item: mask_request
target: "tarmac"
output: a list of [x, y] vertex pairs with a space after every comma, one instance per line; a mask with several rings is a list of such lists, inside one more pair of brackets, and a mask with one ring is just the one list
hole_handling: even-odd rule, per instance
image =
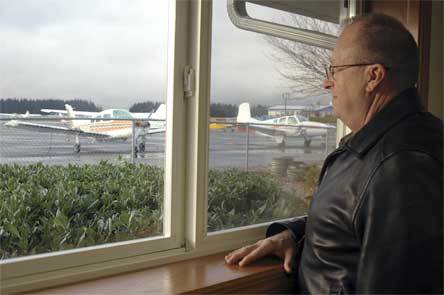
[[[115, 161], [120, 157], [132, 162], [131, 140], [103, 142], [81, 138], [81, 153], [75, 153], [73, 147], [75, 140], [73, 136], [17, 129], [4, 126], [5, 121], [0, 121], [0, 164], [16, 164], [23, 165], [40, 162], [51, 165], [84, 164], [93, 164], [102, 160]], [[284, 158], [307, 163], [320, 163], [325, 159], [326, 155], [334, 150], [335, 144], [336, 131], [330, 129], [326, 148], [325, 139], [313, 139], [309, 148], [304, 148], [304, 140], [300, 138], [289, 138], [284, 151], [272, 138], [252, 133], [240, 132], [229, 129], [210, 129], [209, 148], [209, 169], [219, 169], [238, 168], [250, 170], [259, 170], [269, 168], [275, 159]], [[165, 159], [165, 139], [164, 134], [156, 134], [147, 138], [145, 152], [137, 155], [133, 162], [163, 167]]]

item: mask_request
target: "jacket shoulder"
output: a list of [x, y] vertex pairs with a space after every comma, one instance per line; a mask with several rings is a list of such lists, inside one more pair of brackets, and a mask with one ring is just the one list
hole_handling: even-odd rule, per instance
[[435, 117], [431, 114], [427, 112], [418, 112], [406, 117], [393, 127], [390, 131], [385, 134], [380, 143], [381, 144], [380, 148], [382, 158], [395, 154], [401, 151], [410, 150], [426, 154], [443, 164], [443, 121]]

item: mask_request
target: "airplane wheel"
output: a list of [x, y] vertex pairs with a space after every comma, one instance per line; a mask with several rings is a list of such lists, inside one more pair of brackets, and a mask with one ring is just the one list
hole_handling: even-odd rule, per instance
[[304, 143], [304, 147], [309, 147], [311, 143], [311, 140], [305, 140]]
[[282, 141], [279, 145], [279, 148], [283, 151], [285, 151], [286, 147], [286, 140], [285, 139], [283, 140]]
[[145, 142], [144, 144], [143, 142], [139, 144], [138, 150], [140, 153], [144, 153], [145, 151]]
[[80, 144], [75, 144], [74, 147], [74, 151], [75, 153], [79, 153], [81, 149], [80, 146]]

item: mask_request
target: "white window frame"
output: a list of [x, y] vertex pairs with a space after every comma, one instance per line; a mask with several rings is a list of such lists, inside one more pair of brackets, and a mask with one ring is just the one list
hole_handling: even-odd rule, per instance
[[184, 189], [185, 162], [183, 148], [185, 144], [185, 121], [182, 76], [181, 70], [187, 62], [188, 34], [187, 28], [189, 3], [181, 0], [169, 0], [168, 64], [167, 101], [167, 121], [165, 161], [165, 179], [163, 236], [155, 237], [120, 242], [29, 256], [10, 259], [0, 262], [1, 284], [2, 290], [9, 292], [19, 292], [37, 288], [41, 288], [64, 282], [94, 277], [96, 275], [105, 275], [130, 269], [137, 265], [141, 267], [155, 257], [165, 256], [166, 251], [171, 255], [184, 252], [183, 245], [183, 230], [182, 221], [184, 217], [183, 205], [185, 196]]
[[[267, 227], [270, 223], [265, 223], [215, 232], [207, 233], [207, 208], [209, 120], [211, 59], [212, 2], [208, 0], [170, 0], [170, 12], [176, 17], [169, 17], [169, 41], [174, 40], [168, 47], [168, 75], [167, 120], [165, 178], [164, 219], [164, 235], [160, 237], [141, 239], [57, 252], [10, 259], [0, 262], [0, 291], [13, 292], [22, 292], [111, 275], [229, 250], [251, 243], [263, 238]], [[183, 85], [184, 71], [187, 66], [194, 70], [192, 93], [185, 98]], [[350, 0], [347, 16], [353, 16], [360, 11], [357, 0]], [[339, 121], [337, 130], [339, 138], [347, 133]]]
[[[207, 210], [198, 210], [193, 227], [190, 231], [194, 230], [196, 237], [193, 245], [199, 249], [218, 249], [222, 250], [231, 249], [254, 242], [264, 237], [266, 229], [269, 226], [270, 222], [227, 230], [207, 233]], [[199, 109], [200, 113], [206, 114], [206, 116], [202, 116], [200, 123], [195, 125], [202, 134], [198, 137], [202, 140], [197, 143], [196, 150], [201, 157], [201, 161], [206, 161], [199, 166], [199, 170], [195, 172], [196, 177], [192, 183], [195, 185], [194, 191], [200, 192], [194, 195], [197, 199], [193, 200], [196, 208], [206, 208], [208, 200], [207, 198], [208, 158], [208, 127], [208, 107], [210, 99], [209, 91], [210, 87], [210, 59], [206, 56], [200, 57], [200, 67], [203, 75], [199, 81], [202, 93], [206, 97], [200, 97], [199, 101], [202, 103], [194, 109]], [[342, 12], [341, 19], [354, 16], [362, 11], [360, 3], [355, 0], [348, 0], [349, 7]], [[207, 36], [200, 37], [204, 42], [201, 52], [210, 52], [211, 44], [211, 32], [206, 32]], [[349, 129], [338, 119], [337, 130], [337, 138], [339, 139], [349, 132]], [[319, 46], [324, 47], [325, 44], [329, 43], [330, 39], [320, 32], [318, 36], [319, 40], [326, 38], [328, 42], [319, 42]], [[203, 25], [204, 31], [211, 26], [211, 18], [202, 16], [203, 19], [209, 19], [210, 23]], [[203, 12], [211, 16], [211, 7], [207, 7]], [[306, 36], [302, 34], [299, 41], [306, 43]], [[272, 31], [275, 31], [276, 26], [271, 23]], [[297, 41], [297, 34], [293, 34], [293, 40]], [[262, 26], [261, 32], [268, 31]], [[230, 5], [234, 0], [229, 0]], [[312, 31], [311, 35], [316, 35]]]

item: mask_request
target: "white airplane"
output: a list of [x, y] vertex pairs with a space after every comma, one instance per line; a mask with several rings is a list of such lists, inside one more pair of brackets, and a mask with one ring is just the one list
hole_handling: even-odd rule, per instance
[[[126, 140], [132, 137], [133, 127], [131, 120], [126, 119], [135, 119], [129, 111], [122, 109], [109, 109], [98, 113], [92, 112], [84, 112], [74, 111], [70, 105], [66, 104], [66, 111], [62, 111], [72, 120], [63, 120], [64, 126], [58, 126], [24, 121], [14, 120], [8, 121], [5, 126], [39, 131], [40, 132], [49, 132], [63, 134], [74, 135], [75, 139], [74, 152], [80, 153], [80, 141], [79, 137], [91, 138], [98, 141]], [[134, 149], [136, 153], [145, 151], [145, 138], [149, 135], [158, 133], [162, 133], [166, 131], [166, 108], [165, 104], [161, 104], [155, 112], [150, 114], [149, 120], [136, 120], [134, 123], [134, 133], [135, 144]], [[79, 118], [79, 116], [89, 116], [90, 120], [85, 119], [77, 120], [72, 118]], [[60, 113], [60, 110], [45, 110], [49, 113]]]
[[[93, 118], [100, 115], [102, 112], [79, 111], [74, 110], [73, 109], [73, 113], [76, 117], [83, 118]], [[51, 115], [56, 115], [62, 117], [62, 116], [66, 116], [68, 113], [66, 109], [65, 110], [51, 109], [41, 109], [40, 112], [45, 113]], [[130, 112], [132, 118], [137, 119], [149, 119], [150, 117], [153, 113], [132, 113]]]
[[239, 107], [237, 119], [237, 123], [248, 123], [249, 128], [256, 130], [259, 134], [271, 137], [284, 148], [288, 137], [300, 137], [304, 138], [304, 147], [309, 147], [311, 143], [312, 139], [326, 137], [328, 129], [336, 129], [336, 127], [322, 123], [310, 121], [306, 118], [304, 116], [298, 115], [285, 116], [262, 121], [251, 117], [250, 107], [248, 103], [241, 103]]
[[41, 117], [41, 115], [39, 114], [32, 114], [28, 111], [25, 111], [27, 112], [23, 114], [11, 113], [0, 113], [0, 118], [22, 118], [37, 117]]

